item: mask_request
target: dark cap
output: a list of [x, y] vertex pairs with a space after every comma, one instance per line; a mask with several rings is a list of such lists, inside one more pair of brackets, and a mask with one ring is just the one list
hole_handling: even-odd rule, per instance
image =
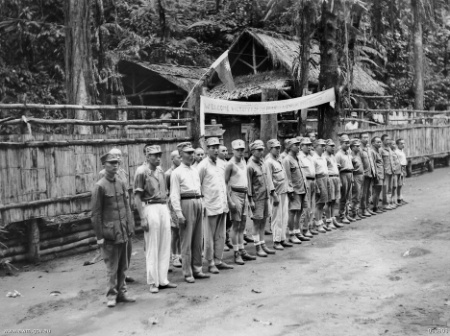
[[107, 153], [105, 154], [103, 154], [100, 158], [102, 164], [105, 164], [107, 162], [120, 162], [120, 160], [118, 156], [113, 154]]

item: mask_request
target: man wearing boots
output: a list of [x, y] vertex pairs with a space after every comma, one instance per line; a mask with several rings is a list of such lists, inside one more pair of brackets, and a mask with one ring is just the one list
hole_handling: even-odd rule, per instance
[[91, 200], [91, 206], [92, 214], [91, 220], [97, 239], [97, 243], [102, 249], [104, 261], [106, 265], [108, 278], [107, 307], [114, 307], [117, 302], [134, 302], [135, 299], [126, 295], [125, 290], [125, 273], [128, 267], [128, 242], [134, 233], [134, 222], [127, 196], [128, 192], [123, 181], [116, 176], [119, 168], [119, 160], [117, 156], [107, 153], [100, 158], [105, 170], [105, 176], [96, 183], [93, 190]]
[[271, 226], [273, 236], [274, 248], [276, 250], [284, 250], [283, 244], [288, 247], [292, 247], [292, 244], [286, 241], [286, 233], [288, 221], [288, 209], [287, 182], [285, 170], [282, 162], [280, 158], [281, 143], [276, 139], [270, 139], [267, 144], [269, 151], [268, 157], [266, 159], [266, 163], [268, 170], [268, 175], [272, 182], [275, 188], [275, 191], [279, 198], [279, 202], [278, 206], [274, 206], [274, 198], [271, 199], [273, 212]]
[[369, 154], [372, 158], [372, 162], [374, 162], [375, 168], [376, 173], [374, 177], [373, 186], [372, 192], [373, 212], [378, 214], [383, 213], [379, 206], [379, 202], [380, 196], [382, 189], [384, 177], [384, 166], [382, 157], [380, 153], [380, 149], [382, 145], [381, 138], [376, 136], [372, 138], [371, 142], [372, 146], [369, 150]]
[[206, 211], [205, 236], [205, 256], [208, 263], [208, 271], [213, 274], [218, 274], [220, 270], [224, 270], [233, 269], [233, 266], [227, 264], [222, 261], [225, 241], [225, 224], [228, 211], [227, 194], [224, 173], [218, 162], [218, 154], [220, 143], [218, 137], [212, 137], [207, 139], [206, 143], [207, 149], [207, 157], [198, 164], [197, 168], [200, 179], [202, 193], [204, 197], [204, 207]]
[[265, 146], [261, 140], [257, 140], [250, 144], [250, 150], [252, 154], [247, 163], [248, 189], [248, 194], [249, 204], [252, 211], [253, 227], [253, 237], [258, 257], [267, 257], [268, 254], [275, 254], [275, 251], [268, 248], [265, 243], [264, 239], [265, 223], [269, 215], [269, 197], [273, 196], [273, 203], [274, 207], [279, 206], [279, 199], [268, 173], [267, 168], [263, 160]]
[[339, 171], [334, 153], [335, 151], [335, 142], [331, 139], [326, 140], [326, 152], [324, 153], [327, 163], [328, 170], [329, 192], [328, 202], [326, 212], [326, 227], [332, 229], [340, 228], [344, 226], [336, 221], [336, 216], [338, 215], [339, 209], [340, 190], [341, 184], [340, 182]]
[[298, 160], [299, 146], [299, 140], [294, 138], [292, 139], [287, 139], [286, 146], [289, 150], [289, 154], [284, 158], [283, 163], [286, 175], [287, 183], [288, 183], [287, 190], [289, 201], [288, 209], [289, 209], [288, 215], [289, 241], [295, 244], [300, 244], [304, 241], [309, 241], [309, 239], [301, 234], [300, 225], [300, 217], [302, 212], [307, 208], [306, 202], [307, 187], [305, 175], [301, 168]]
[[340, 138], [341, 149], [337, 152], [336, 157], [336, 161], [339, 169], [341, 184], [341, 193], [340, 198], [339, 211], [340, 221], [345, 224], [350, 224], [350, 220], [355, 221], [354, 219], [348, 219], [348, 204], [351, 200], [351, 193], [353, 178], [353, 171], [354, 169], [349, 151], [350, 140], [347, 134], [343, 134]]
[[404, 180], [406, 177], [406, 167], [408, 163], [407, 162], [406, 154], [404, 152], [405, 143], [404, 139], [400, 139], [402, 138], [396, 140], [397, 148], [395, 152], [398, 156], [401, 167], [401, 173], [399, 177], [399, 180], [397, 190], [397, 205], [403, 205], [408, 203], [403, 199], [403, 195], [402, 190], [404, 184]]
[[323, 155], [326, 144], [325, 140], [321, 139], [317, 139], [315, 143], [315, 151], [313, 154], [315, 167], [316, 197], [315, 211], [314, 230], [320, 233], [326, 233], [327, 231], [331, 231], [332, 228], [324, 225], [322, 217], [324, 212], [324, 206], [328, 203], [329, 189], [329, 182], [327, 161], [324, 153]]
[[190, 142], [182, 142], [177, 147], [182, 160], [181, 164], [171, 173], [170, 190], [170, 199], [178, 219], [178, 224], [180, 229], [182, 258], [182, 266], [183, 274], [187, 283], [194, 283], [196, 279], [201, 279], [210, 278], [210, 275], [203, 273], [202, 268], [202, 246], [203, 230], [202, 226], [203, 210], [200, 180], [197, 170], [192, 167], [194, 150]]
[[[224, 179], [227, 162], [227, 160], [226, 159], [228, 155], [228, 150], [226, 146], [220, 144], [219, 148], [219, 152], [217, 161], [218, 165], [221, 170]], [[229, 232], [230, 231], [232, 223], [228, 212], [226, 219], [226, 235], [225, 242], [224, 251], [228, 251], [233, 248], [230, 237]]]
[[225, 172], [225, 182], [227, 185], [227, 195], [229, 208], [232, 221], [232, 227], [230, 231], [233, 246], [235, 263], [239, 265], [245, 265], [244, 261], [256, 260], [256, 257], [249, 254], [244, 248], [244, 233], [246, 222], [248, 203], [247, 192], [248, 194], [247, 166], [243, 157], [246, 146], [243, 140], [232, 140], [233, 157], [228, 161]]
[[359, 213], [359, 209], [362, 195], [362, 188], [364, 176], [363, 177], [364, 171], [362, 160], [360, 153], [360, 149], [361, 143], [359, 139], [352, 139], [351, 142], [350, 147], [352, 154], [352, 163], [354, 168], [353, 173], [352, 195], [352, 199], [350, 212], [349, 217], [352, 219], [359, 220], [365, 218], [365, 216], [363, 216]]
[[382, 157], [383, 161], [384, 169], [384, 181], [382, 189], [382, 193], [383, 209], [387, 210], [391, 210], [395, 209], [391, 205], [389, 192], [390, 193], [392, 186], [394, 171], [393, 153], [390, 147], [391, 145], [391, 139], [387, 134], [383, 134], [381, 138], [382, 143], [382, 147], [380, 149], [380, 153]]

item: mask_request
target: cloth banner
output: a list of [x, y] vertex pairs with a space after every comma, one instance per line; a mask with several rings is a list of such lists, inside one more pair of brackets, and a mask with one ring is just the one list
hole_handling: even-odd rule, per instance
[[234, 80], [232, 75], [231, 68], [228, 57], [228, 50], [227, 50], [209, 67], [215, 69], [220, 79], [224, 84], [227, 90], [232, 92], [235, 88]]
[[256, 102], [247, 102], [231, 101], [211, 98], [205, 96], [201, 96], [200, 105], [200, 126], [201, 136], [205, 135], [205, 113], [221, 115], [263, 115], [288, 112], [293, 111], [300, 110], [328, 103], [334, 108], [336, 99], [334, 88], [302, 97], [278, 101]]

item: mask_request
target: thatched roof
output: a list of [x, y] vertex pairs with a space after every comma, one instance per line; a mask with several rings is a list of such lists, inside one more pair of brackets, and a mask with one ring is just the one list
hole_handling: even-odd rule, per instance
[[153, 72], [168, 80], [182, 89], [188, 93], [198, 81], [208, 70], [208, 68], [205, 68], [193, 66], [176, 65], [168, 64], [151, 64], [147, 62], [130, 62]]
[[[230, 53], [238, 54], [239, 50], [232, 50], [238, 48], [241, 44], [237, 42], [242, 39], [247, 39], [251, 36], [266, 51], [275, 67], [279, 66], [286, 71], [287, 77], [291, 72], [294, 61], [298, 54], [299, 45], [297, 40], [288, 36], [256, 29], [248, 29], [243, 32], [233, 44], [230, 49]], [[360, 65], [355, 65], [354, 70], [353, 89], [357, 91], [368, 94], [382, 95], [385, 94], [385, 84], [372, 78]], [[239, 94], [238, 92], [230, 93], [230, 97], [238, 96], [243, 97], [249, 95], [246, 93], [255, 91], [253, 83], [249, 82], [247, 86], [240, 85], [237, 89], [244, 91]], [[310, 64], [310, 83], [317, 86], [320, 71], [320, 67]], [[320, 54], [319, 47], [316, 43], [311, 50], [311, 57], [316, 64], [320, 64]], [[222, 91], [221, 85], [211, 90], [211, 96], [218, 95], [224, 96], [225, 92], [221, 94], [217, 91]]]
[[278, 89], [281, 89], [287, 86], [291, 80], [289, 76], [283, 72], [271, 71], [269, 72], [264, 72], [243, 76], [235, 77], [234, 80], [236, 88], [230, 92], [227, 89], [223, 83], [215, 87], [207, 93], [207, 96], [218, 99], [233, 100], [237, 100], [243, 98], [247, 98], [253, 95], [260, 95], [263, 87], [274, 87]]

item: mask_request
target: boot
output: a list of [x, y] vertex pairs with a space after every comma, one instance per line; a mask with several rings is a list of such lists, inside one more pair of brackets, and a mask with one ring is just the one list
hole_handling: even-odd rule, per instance
[[310, 241], [310, 238], [306, 237], [301, 233], [298, 233], [294, 235], [298, 238], [297, 239], [303, 242], [304, 241]]
[[308, 230], [306, 230], [303, 234], [303, 236], [308, 238], [312, 238], [314, 237], [312, 233]]
[[346, 225], [350, 224], [350, 220], [346, 217], [345, 216], [341, 216], [341, 223], [344, 224], [348, 224]]
[[290, 243], [295, 244], [301, 244], [302, 242], [297, 238], [295, 234], [291, 234], [289, 239]]
[[315, 230], [320, 233], [325, 233], [328, 231], [324, 229], [323, 224], [317, 224], [319, 225], [315, 225]]
[[335, 217], [332, 217], [332, 222], [334, 226], [338, 228], [342, 228], [343, 226], [343, 224], [339, 223]]
[[243, 260], [246, 261], [250, 261], [258, 259], [256, 257], [256, 256], [251, 255], [244, 249], [243, 249], [239, 251]]
[[371, 210], [372, 209], [367, 209], [367, 211], [370, 215], [375, 216], [376, 214], [376, 212]]
[[274, 242], [273, 248], [275, 249], [273, 250], [284, 250], [284, 248], [282, 244], [280, 243], [282, 242]]
[[365, 217], [370, 217], [373, 215], [367, 210], [369, 209], [364, 209], [366, 210], [362, 211], [362, 215]]
[[243, 265], [245, 264], [241, 256], [241, 253], [238, 251], [234, 251], [234, 259], [235, 263], [239, 265]]
[[356, 218], [352, 216], [354, 215], [352, 214], [353, 215], [349, 215], [351, 214], [347, 215], [347, 219], [351, 222], [356, 222]]
[[250, 243], [254, 243], [254, 239], [253, 238], [246, 234], [245, 233], [243, 237], [245, 242]]
[[268, 254], [275, 254], [275, 251], [268, 248], [265, 243], [262, 243], [261, 246], [262, 250]]
[[293, 247], [293, 244], [287, 241], [287, 240], [285, 241], [281, 241], [280, 244], [282, 247]]
[[267, 253], [263, 250], [261, 245], [255, 245], [256, 251], [256, 255], [259, 257], [266, 257], [268, 256]]
[[309, 230], [309, 232], [313, 235], [318, 235], [319, 233], [312, 225]]

